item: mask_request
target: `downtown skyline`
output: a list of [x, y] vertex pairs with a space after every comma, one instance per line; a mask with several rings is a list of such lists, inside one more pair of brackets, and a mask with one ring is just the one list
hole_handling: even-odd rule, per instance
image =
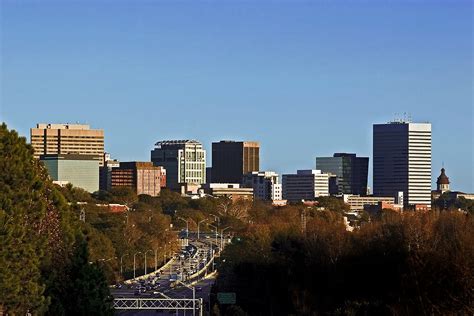
[[[474, 191], [473, 156], [472, 57], [469, 2], [459, 1], [449, 7], [412, 1], [382, 5], [369, 0], [365, 5], [355, 6], [341, 1], [331, 5], [321, 2], [311, 4], [231, 3], [226, 6], [183, 2], [177, 4], [144, 2], [128, 11], [130, 3], [124, 0], [113, 6], [107, 1], [90, 2], [88, 6], [73, 3], [68, 6], [46, 1], [42, 3], [5, 1], [1, 5], [2, 27], [0, 119], [29, 139], [29, 128], [40, 122], [74, 123], [78, 121], [105, 130], [105, 150], [121, 161], [133, 160], [148, 161], [155, 142], [161, 139], [198, 139], [208, 152], [207, 165], [211, 162], [211, 142], [223, 140], [253, 140], [261, 142], [261, 169], [285, 174], [314, 167], [314, 157], [331, 155], [336, 152], [350, 152], [369, 157], [369, 186], [372, 187], [372, 124], [385, 123], [394, 119], [396, 113], [409, 112], [415, 122], [430, 121], [433, 127], [432, 188], [443, 162], [452, 181], [452, 189], [470, 192]], [[39, 23], [42, 30], [35, 31]]]

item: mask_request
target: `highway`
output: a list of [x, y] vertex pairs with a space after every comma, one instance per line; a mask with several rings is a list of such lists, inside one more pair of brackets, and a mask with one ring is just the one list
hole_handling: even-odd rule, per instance
[[[111, 292], [114, 298], [160, 298], [193, 299], [193, 291], [180, 283], [182, 282], [195, 289], [195, 298], [203, 298], [204, 314], [207, 314], [210, 291], [215, 279], [215, 274], [210, 274], [213, 270], [213, 255], [222, 242], [219, 238], [215, 238], [215, 234], [200, 234], [200, 240], [197, 239], [197, 234], [189, 232], [189, 237], [194, 239], [189, 239], [189, 245], [186, 250], [175, 254], [159, 274], [157, 270], [150, 274], [145, 279], [139, 280], [139, 278], [121, 284], [121, 288], [112, 288]], [[116, 315], [192, 315], [192, 311], [177, 311], [133, 310], [121, 311], [117, 310]], [[204, 273], [197, 278], [189, 279], [189, 277], [198, 271], [202, 271], [207, 264], [209, 266], [206, 270], [207, 277]], [[224, 239], [223, 246], [230, 240]]]

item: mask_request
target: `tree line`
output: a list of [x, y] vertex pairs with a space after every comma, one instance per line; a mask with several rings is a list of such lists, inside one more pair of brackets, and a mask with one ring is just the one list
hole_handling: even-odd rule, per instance
[[311, 209], [305, 210], [309, 215], [304, 226], [301, 217], [302, 207], [290, 207], [277, 210], [258, 211], [253, 217], [253, 223], [238, 241], [228, 246], [223, 253], [219, 267], [219, 274], [211, 297], [215, 300], [217, 292], [236, 292], [237, 305], [215, 305], [213, 311], [217, 315], [432, 315], [460, 314], [469, 315], [474, 314], [474, 221], [472, 215], [455, 211], [407, 212], [403, 214], [387, 211], [365, 223], [357, 230], [348, 233], [339, 212]]

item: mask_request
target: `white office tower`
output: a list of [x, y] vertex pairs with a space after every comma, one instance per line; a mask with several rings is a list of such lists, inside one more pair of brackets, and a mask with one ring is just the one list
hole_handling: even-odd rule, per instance
[[297, 174], [285, 174], [282, 179], [283, 185], [283, 199], [290, 201], [313, 200], [320, 196], [329, 196], [329, 180], [330, 174], [321, 172], [321, 170], [297, 170]]
[[243, 186], [249, 188], [253, 188], [254, 198], [260, 200], [271, 200], [273, 201], [282, 199], [282, 187], [279, 181], [279, 175], [272, 171], [256, 171], [254, 172], [248, 173], [243, 176]]
[[375, 196], [389, 196], [399, 198], [399, 192], [403, 192], [404, 206], [424, 205], [431, 207], [431, 123], [413, 123], [406, 121], [397, 121], [384, 124], [374, 124], [373, 129], [373, 186]]
[[166, 170], [166, 177], [167, 187], [175, 190], [187, 185], [200, 185], [206, 183], [206, 151], [201, 143], [195, 140], [166, 140], [155, 143], [155, 148], [151, 152], [151, 160], [155, 166], [163, 166]]

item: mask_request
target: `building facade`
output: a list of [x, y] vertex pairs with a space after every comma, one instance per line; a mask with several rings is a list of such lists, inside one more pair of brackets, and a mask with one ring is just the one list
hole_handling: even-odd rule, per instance
[[373, 127], [373, 186], [374, 196], [391, 196], [396, 197], [399, 191], [403, 192], [405, 206], [414, 205], [420, 205], [431, 206], [431, 123], [413, 123], [405, 121], [397, 121], [384, 124], [375, 124]]
[[381, 202], [387, 203], [392, 205], [395, 204], [395, 197], [382, 197], [370, 196], [348, 195], [343, 195], [343, 199], [345, 203], [349, 205], [351, 211], [363, 211], [365, 207], [369, 206], [370, 204], [371, 206], [378, 205], [380, 201]]
[[91, 129], [89, 125], [79, 124], [47, 124], [39, 123], [35, 128], [30, 128], [30, 138], [31, 144], [34, 150], [34, 157], [39, 159], [40, 155], [57, 154], [69, 154], [96, 155], [99, 159], [99, 165], [103, 166], [104, 162], [103, 158], [104, 152], [104, 134], [103, 130]]
[[258, 142], [248, 141], [221, 141], [212, 143], [212, 183], [242, 183], [243, 175], [249, 173], [256, 171], [259, 171], [259, 156], [260, 146]]
[[[357, 157], [356, 154], [348, 153], [336, 153], [331, 157], [316, 157], [316, 169], [320, 170], [324, 173], [329, 173], [336, 176], [336, 186], [330, 193], [334, 195], [349, 194], [366, 195], [367, 193], [368, 169], [369, 157]], [[333, 190], [337, 188], [337, 192]]]
[[128, 187], [133, 189], [137, 195], [144, 194], [152, 196], [158, 196], [161, 190], [166, 184], [166, 170], [160, 166], [154, 166], [152, 162], [121, 162], [119, 168], [113, 168], [111, 174], [111, 188], [122, 187]]
[[327, 173], [322, 173], [321, 170], [297, 170], [297, 174], [286, 174], [282, 176], [283, 192], [283, 199], [293, 202], [305, 200], [313, 200], [320, 196], [329, 196], [329, 183], [330, 175]]
[[112, 170], [113, 168], [117, 168], [120, 166], [120, 162], [116, 160], [112, 159], [109, 153], [104, 153], [104, 164], [103, 166], [99, 168], [99, 189], [102, 190], [106, 191], [110, 191], [111, 187], [111, 182]]
[[60, 154], [48, 154], [46, 155], [41, 155], [39, 158], [47, 168], [50, 178], [56, 183], [62, 185], [69, 183], [76, 187], [81, 188], [91, 193], [99, 190], [99, 158], [95, 155]]
[[243, 176], [243, 186], [249, 188], [253, 188], [254, 198], [260, 200], [282, 200], [282, 186], [279, 181], [279, 175], [272, 171], [253, 171], [255, 172], [248, 173]]
[[174, 190], [179, 190], [182, 185], [198, 185], [206, 183], [206, 153], [201, 143], [195, 140], [171, 140], [169, 141], [160, 141], [155, 144], [156, 148], [151, 151], [151, 160], [155, 166], [162, 166], [166, 169], [167, 177], [167, 187]]
[[213, 196], [218, 197], [225, 197], [229, 198], [233, 201], [242, 200], [253, 200], [253, 188], [244, 188], [240, 187], [240, 184], [236, 183], [232, 184], [228, 183], [209, 183], [202, 186], [204, 192]]

